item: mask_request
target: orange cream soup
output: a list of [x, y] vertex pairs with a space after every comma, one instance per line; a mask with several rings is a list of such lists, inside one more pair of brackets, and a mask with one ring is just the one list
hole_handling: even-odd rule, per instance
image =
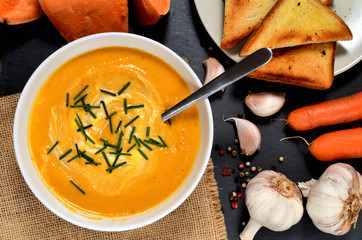
[[[162, 121], [160, 116], [166, 110], [187, 96], [191, 93], [186, 83], [172, 67], [159, 58], [140, 50], [122, 47], [107, 47], [88, 52], [72, 59], [57, 69], [42, 86], [33, 104], [28, 127], [28, 142], [33, 161], [47, 187], [71, 209], [107, 217], [117, 217], [137, 214], [153, 208], [167, 199], [181, 186], [191, 171], [198, 152], [200, 139], [200, 122], [197, 108], [193, 107], [173, 118], [171, 124]], [[128, 153], [132, 156], [123, 155], [118, 158], [117, 163], [127, 162], [122, 166], [115, 169], [110, 173], [106, 171], [109, 167], [102, 153], [94, 154], [105, 145], [99, 138], [107, 139], [111, 145], [117, 145], [121, 130], [123, 134], [121, 141], [122, 153], [127, 153], [128, 149], [136, 143], [135, 138], [129, 140], [133, 126], [137, 127], [133, 134], [144, 141], [152, 138], [160, 142], [159, 135], [169, 147], [163, 147], [147, 144], [152, 150], [136, 144]], [[84, 103], [101, 107], [91, 109], [98, 118], [95, 119], [82, 108], [70, 108], [79, 98], [87, 93]], [[85, 164], [87, 160], [81, 157], [68, 162], [72, 158], [77, 155], [75, 144], [99, 165]], [[94, 125], [84, 131], [95, 143], [85, 140], [84, 134], [76, 129], [77, 112], [84, 126]], [[109, 147], [104, 151], [111, 167], [116, 157], [110, 152], [117, 152], [115, 148]], [[100, 92], [101, 89], [116, 93], [128, 82], [132, 83], [121, 95], [113, 96]], [[109, 114], [116, 112], [111, 118], [113, 134], [110, 129], [110, 123], [100, 101], [104, 101]], [[144, 104], [144, 107], [129, 109], [125, 115], [124, 100], [127, 99], [127, 107]], [[73, 99], [86, 85], [90, 85], [77, 99]], [[72, 152], [61, 160], [58, 158], [72, 148]], [[70, 180], [74, 181], [85, 193], [83, 193], [71, 184]], [[140, 117], [127, 127], [125, 125], [136, 116]], [[48, 154], [47, 153], [57, 140], [59, 144]], [[66, 106], [66, 96], [69, 92], [69, 106]], [[121, 119], [122, 124], [116, 134], [115, 131]], [[149, 137], [145, 136], [150, 126]], [[139, 148], [148, 159], [141, 155]]]

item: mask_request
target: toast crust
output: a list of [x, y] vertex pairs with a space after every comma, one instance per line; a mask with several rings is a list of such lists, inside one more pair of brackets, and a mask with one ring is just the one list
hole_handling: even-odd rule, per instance
[[275, 82], [280, 82], [285, 84], [298, 86], [313, 89], [323, 90], [327, 89], [332, 85], [334, 76], [334, 64], [336, 48], [336, 43], [333, 42], [326, 43], [310, 44], [287, 48], [275, 49], [273, 51], [273, 57], [269, 63], [260, 68], [248, 75], [248, 77], [263, 80]]
[[277, 48], [290, 47], [312, 43], [333, 42], [341, 40], [352, 40], [352, 33], [348, 27], [339, 16], [328, 7], [324, 5], [318, 0], [279, 0], [270, 11], [264, 19], [251, 35], [240, 52], [239, 56], [246, 56], [263, 47], [268, 47], [273, 49]]

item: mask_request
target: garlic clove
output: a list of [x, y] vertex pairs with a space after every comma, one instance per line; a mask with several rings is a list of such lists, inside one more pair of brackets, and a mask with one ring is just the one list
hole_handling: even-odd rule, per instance
[[[203, 85], [207, 84], [208, 83], [220, 75], [225, 72], [225, 69], [217, 59], [211, 57], [202, 62], [204, 63], [205, 71], [205, 76]], [[225, 89], [222, 89], [223, 93]]]
[[279, 111], [281, 109], [285, 102], [285, 93], [271, 92], [266, 92], [254, 93], [250, 91], [248, 95], [245, 99], [245, 103], [250, 110], [256, 115], [262, 117], [267, 117], [272, 115]]
[[249, 156], [256, 152], [256, 151], [260, 149], [261, 140], [261, 136], [260, 132], [258, 128], [255, 124], [248, 120], [237, 118], [229, 118], [223, 121], [225, 121], [234, 120], [236, 125], [239, 141], [242, 154]]
[[299, 222], [303, 215], [303, 211], [302, 196], [296, 184], [290, 180], [285, 175], [270, 170], [266, 170], [259, 173], [249, 182], [245, 191], [245, 203], [250, 215], [250, 220], [243, 231], [240, 235], [240, 240], [251, 240], [262, 226], [274, 231], [283, 231], [288, 229], [292, 226]]

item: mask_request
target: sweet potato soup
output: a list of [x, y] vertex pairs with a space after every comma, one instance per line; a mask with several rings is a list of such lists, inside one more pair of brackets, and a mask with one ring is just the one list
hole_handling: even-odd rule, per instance
[[167, 122], [162, 121], [161, 114], [191, 93], [186, 83], [172, 67], [159, 58], [140, 50], [122, 47], [106, 47], [85, 53], [68, 61], [51, 74], [39, 91], [33, 104], [28, 125], [28, 142], [33, 161], [47, 186], [65, 205], [71, 209], [106, 217], [117, 217], [137, 214], [153, 208], [169, 198], [183, 183], [191, 171], [198, 153], [200, 138], [200, 122], [197, 108], [193, 107], [178, 115]]

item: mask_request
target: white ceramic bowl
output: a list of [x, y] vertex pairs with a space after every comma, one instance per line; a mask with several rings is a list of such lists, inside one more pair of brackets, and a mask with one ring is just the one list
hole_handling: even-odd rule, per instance
[[159, 57], [176, 69], [187, 83], [192, 91], [194, 91], [201, 87], [201, 83], [191, 68], [176, 54], [166, 47], [155, 41], [137, 35], [125, 33], [104, 33], [93, 35], [77, 40], [66, 45], [55, 52], [42, 63], [31, 76], [24, 89], [19, 100], [15, 115], [14, 128], [14, 144], [16, 157], [22, 174], [29, 187], [35, 195], [47, 208], [60, 217], [70, 222], [79, 226], [95, 230], [108, 231], [120, 231], [129, 230], [141, 227], [157, 221], [171, 212], [184, 202], [198, 184], [204, 172], [207, 165], [211, 150], [213, 138], [213, 125], [211, 108], [208, 100], [203, 101], [198, 104], [198, 108], [201, 122], [201, 140], [200, 147], [195, 164], [189, 176], [180, 189], [166, 201], [159, 206], [145, 213], [122, 218], [96, 220], [85, 217], [70, 210], [61, 203], [48, 189], [42, 181], [31, 159], [27, 142], [27, 129], [29, 113], [34, 99], [39, 89], [48, 76], [66, 61], [75, 56], [90, 50], [108, 46], [123, 46], [141, 49]]

